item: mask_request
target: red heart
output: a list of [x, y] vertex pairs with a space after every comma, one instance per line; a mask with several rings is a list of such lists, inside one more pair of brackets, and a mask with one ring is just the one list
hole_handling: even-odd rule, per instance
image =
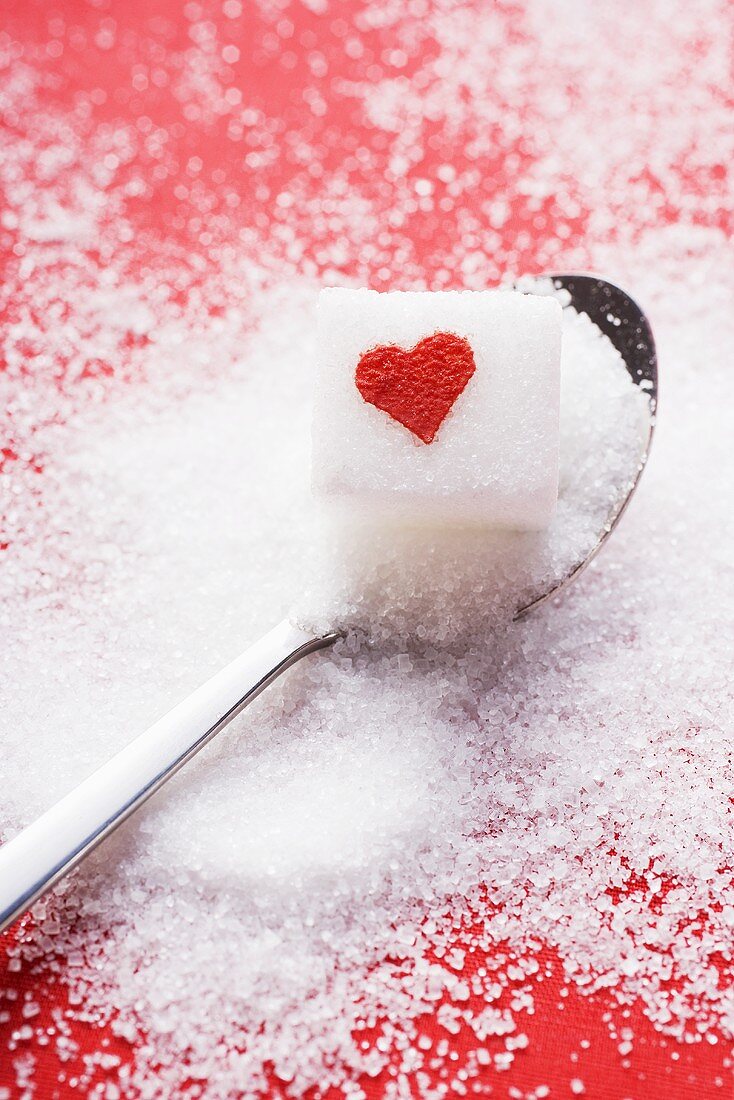
[[355, 379], [357, 387], [364, 400], [387, 413], [427, 444], [433, 441], [439, 428], [475, 371], [475, 360], [468, 340], [450, 333], [440, 332], [421, 340], [409, 351], [394, 345], [381, 345], [361, 355], [356, 371]]

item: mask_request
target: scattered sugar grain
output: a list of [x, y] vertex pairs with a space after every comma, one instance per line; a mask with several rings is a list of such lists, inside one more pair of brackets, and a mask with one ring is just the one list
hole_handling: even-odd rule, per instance
[[[541, 612], [509, 634], [499, 654], [487, 645], [487, 621], [478, 613], [464, 647], [411, 643], [410, 654], [349, 638], [333, 651], [305, 663], [265, 696], [39, 912], [38, 943], [48, 928], [82, 1002], [131, 1039], [144, 1030], [159, 1068], [141, 1058], [132, 1080], [177, 1081], [181, 1053], [223, 1092], [245, 1079], [264, 1089], [265, 1062], [294, 1089], [377, 1071], [390, 1051], [361, 1051], [351, 1038], [356, 1019], [387, 1015], [397, 1026], [433, 1003], [434, 972], [449, 991], [459, 948], [445, 909], [477, 911], [470, 899], [481, 882], [495, 905], [483, 914], [477, 945], [542, 938], [560, 952], [570, 978], [591, 990], [612, 980], [618, 997], [640, 995], [657, 1025], [682, 1036], [703, 1010], [722, 1026], [727, 1004], [707, 977], [706, 957], [724, 944], [730, 928], [715, 906], [727, 888], [716, 869], [725, 840], [729, 758], [723, 734], [721, 639], [700, 607], [687, 621], [707, 648], [707, 668], [660, 663], [660, 637], [675, 651], [668, 607], [639, 547], [659, 546], [682, 507], [653, 466], [642, 500], [593, 575], [556, 607]], [[147, 391], [117, 396], [113, 421], [103, 410], [77, 418], [74, 443], [66, 429], [48, 427], [43, 513], [21, 503], [17, 529], [30, 535], [11, 549], [8, 597], [34, 599], [34, 632], [25, 634], [21, 616], [7, 617], [16, 644], [4, 658], [14, 690], [6, 693], [4, 784], [13, 794], [6, 827], [10, 832], [285, 611], [291, 598], [282, 582], [297, 571], [311, 522], [292, 472], [308, 449], [303, 362], [289, 358], [287, 332], [306, 327], [313, 291], [291, 287], [289, 305], [263, 302], [264, 320], [244, 362], [214, 388], [168, 406]], [[652, 848], [657, 874], [677, 881], [651, 945], [648, 921], [633, 898], [610, 902], [608, 886], [647, 866]], [[518, 1027], [509, 1010], [488, 1008], [472, 1024], [477, 1036], [511, 1037]], [[275, 361], [294, 405], [287, 418], [259, 379]], [[240, 478], [255, 452], [277, 442], [266, 485]], [[23, 764], [29, 731], [48, 765], [44, 791]], [[707, 910], [708, 937], [679, 935], [677, 912]], [[228, 1030], [225, 1018], [239, 1021], [228, 1062], [215, 1070], [210, 1053]], [[76, 733], [61, 758], [45, 713]], [[676, 462], [677, 436], [695, 426], [682, 414], [668, 445], [661, 430], [666, 463]], [[102, 546], [125, 546], [101, 569], [91, 569]], [[671, 1002], [664, 987], [673, 972], [688, 992]], [[424, 963], [430, 943], [445, 944], [441, 966]], [[237, 525], [235, 512], [263, 513], [262, 526]], [[404, 960], [406, 987], [397, 987], [390, 957]], [[266, 500], [289, 518], [290, 539], [282, 539], [278, 511], [266, 510]], [[526, 966], [511, 961], [506, 974], [526, 981]], [[216, 938], [199, 935], [203, 920], [217, 926]], [[690, 799], [690, 783], [702, 784], [706, 799]], [[496, 1067], [507, 1065], [509, 1050], [491, 1053]], [[700, 414], [724, 428], [708, 401]], [[684, 373], [678, 383], [682, 397], [693, 393]], [[629, 973], [630, 943], [640, 968]], [[566, 873], [583, 858], [586, 874]], [[665, 676], [664, 696], [650, 685]], [[705, 577], [695, 587], [705, 605]], [[39, 689], [38, 663], [49, 675]], [[34, 937], [21, 950], [33, 958]]]
[[[731, 189], [711, 168], [711, 155], [731, 161], [730, 111], [720, 102], [727, 58], [718, 41], [724, 5], [705, 0], [705, 19], [679, 4], [616, 6], [623, 33], [609, 40], [605, 5], [571, 25], [534, 0], [522, 15], [533, 45], [507, 39], [503, 5], [478, 22], [471, 7], [436, 4], [420, 22], [396, 12], [389, 34], [436, 42], [414, 83], [358, 75], [348, 90], [389, 150], [388, 171], [367, 146], [360, 150], [368, 179], [382, 181], [373, 200], [337, 172], [283, 212], [262, 239], [242, 225], [224, 225], [225, 247], [214, 248], [204, 193], [191, 265], [163, 257], [161, 270], [132, 280], [122, 260], [135, 236], [125, 217], [124, 179], [96, 175], [109, 154], [132, 159], [140, 138], [132, 126], [84, 128], [78, 119], [35, 104], [32, 69], [16, 62], [0, 87], [3, 107], [29, 135], [0, 134], [5, 229], [18, 236], [6, 283], [21, 309], [3, 331], [2, 397], [12, 412], [14, 460], [3, 468], [2, 739], [3, 832], [8, 836], [290, 607], [312, 530], [299, 505], [307, 435], [308, 347], [300, 354], [313, 291], [289, 274], [296, 266], [328, 282], [350, 251], [361, 282], [427, 278], [483, 288], [503, 268], [523, 270], [522, 234], [502, 232], [531, 217], [543, 239], [530, 258], [546, 270], [593, 266], [633, 289], [651, 312], [663, 367], [664, 410], [650, 467], [633, 508], [598, 564], [562, 600], [511, 631], [500, 653], [484, 645], [498, 609], [466, 622], [427, 617], [434, 594], [386, 611], [383, 639], [405, 638], [418, 607], [424, 634], [408, 655], [356, 636], [292, 672], [38, 910], [9, 964], [54, 966], [69, 989], [68, 1019], [54, 1011], [58, 1056], [76, 1058], [69, 1019], [97, 1020], [138, 1046], [119, 1083], [125, 1095], [167, 1095], [204, 1078], [212, 1098], [268, 1091], [267, 1064], [295, 1095], [314, 1083], [354, 1091], [361, 1070], [376, 1077], [457, 976], [443, 960], [469, 939], [492, 961], [483, 996], [507, 1031], [486, 1039], [493, 1060], [534, 1004], [525, 990], [503, 1005], [507, 967], [544, 942], [577, 990], [639, 1005], [671, 1043], [734, 1034], [730, 987], [731, 796], [731, 423]], [[424, 257], [399, 220], [418, 218], [410, 167], [426, 145], [425, 120], [458, 138], [478, 163], [449, 175], [441, 209], [456, 233], [447, 248]], [[186, 115], [207, 125], [228, 111], [232, 141], [267, 119], [253, 107], [242, 118], [228, 105], [216, 21], [191, 16], [198, 45], [166, 61]], [[531, 134], [535, 160], [516, 192], [476, 203], [483, 156], [497, 157], [517, 180], [513, 133]], [[430, 1056], [442, 1090], [459, 1079], [459, 1053], [443, 1038]], [[697, 109], [675, 87], [693, 35], [702, 43], [691, 78]], [[388, 1050], [355, 1047], [354, 1034], [385, 1020]], [[250, 259], [252, 249], [284, 282], [285, 301], [262, 293], [268, 274]], [[33, 1087], [35, 1059], [2, 1053], [14, 1062], [20, 1093]], [[645, 38], [649, 64], [622, 57], [623, 44]], [[375, 816], [375, 774], [384, 774], [388, 814]], [[680, 224], [661, 226], [658, 200], [663, 192]], [[655, 165], [648, 181], [624, 174], [630, 162]], [[125, 397], [121, 381], [142, 376], [149, 388]], [[209, 246], [218, 271], [205, 277], [197, 259]], [[269, 132], [272, 158], [285, 157], [289, 143]], [[604, 123], [605, 142], [587, 141], [592, 117]], [[313, 260], [302, 245], [320, 234], [327, 241]], [[568, 109], [565, 88], [575, 88], [585, 110]], [[378, 577], [354, 620], [380, 597]], [[314, 145], [301, 133], [303, 163], [314, 163]], [[605, 1022], [624, 1044], [617, 1010]], [[263, 319], [256, 340], [242, 318]], [[49, 155], [67, 170], [49, 173]]]

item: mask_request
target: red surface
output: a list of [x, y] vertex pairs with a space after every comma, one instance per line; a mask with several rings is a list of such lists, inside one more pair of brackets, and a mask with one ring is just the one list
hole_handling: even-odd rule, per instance
[[[90, 245], [84, 270], [74, 272], [73, 286], [94, 285], [111, 259], [153, 282], [163, 258], [177, 257], [179, 276], [171, 301], [185, 303], [203, 273], [220, 262], [228, 241], [267, 259], [276, 277], [281, 264], [310, 273], [346, 272], [371, 285], [462, 285], [453, 250], [459, 237], [481, 251], [482, 278], [490, 283], [507, 267], [534, 272], [571, 258], [577, 267], [588, 254], [586, 233], [592, 212], [600, 203], [628, 234], [621, 213], [634, 198], [641, 226], [687, 221], [703, 225], [731, 226], [728, 169], [713, 147], [704, 156], [682, 147], [671, 160], [645, 164], [634, 152], [620, 152], [609, 187], [601, 194], [582, 179], [565, 179], [565, 201], [531, 186], [544, 119], [536, 82], [522, 3], [491, 5], [498, 32], [486, 76], [501, 72], [493, 117], [472, 114], [470, 87], [451, 125], [427, 111], [418, 124], [421, 151], [399, 172], [389, 167], [398, 137], [373, 124], [352, 84], [387, 78], [417, 82], [440, 48], [423, 30], [422, 5], [400, 27], [400, 50], [395, 54], [396, 16], [357, 20], [365, 5], [345, 0], [320, 14], [297, 2], [282, 15], [250, 2], [240, 6], [160, 0], [36, 2], [4, 6], [6, 70], [25, 65], [42, 80], [33, 111], [8, 113], [3, 124], [23, 157], [23, 135], [32, 130], [34, 145], [65, 140], [62, 121], [70, 118], [83, 147], [114, 158], [115, 182], [101, 216], [102, 239]], [[532, 984], [534, 1012], [516, 1011], [531, 1042], [503, 1073], [489, 1066], [481, 1077], [494, 1096], [522, 1096], [545, 1084], [554, 1098], [572, 1096], [571, 1080], [583, 1080], [587, 1095], [602, 1100], [679, 1100], [732, 1094], [729, 1043], [680, 1044], [656, 1034], [637, 1004], [623, 1010], [602, 996], [586, 997], [564, 984], [560, 961], [541, 951], [541, 970]], [[84, 1022], [81, 1011], [60, 1059], [57, 1035], [66, 1027], [57, 1010], [66, 1004], [65, 986], [43, 960], [19, 968], [7, 952], [23, 925], [0, 945], [0, 988], [9, 990], [0, 1006], [0, 1082], [13, 1098], [30, 1095], [23, 1082], [32, 1080], [41, 1099], [87, 1096], [96, 1082], [118, 1078], [118, 1066], [88, 1074], [83, 1053], [104, 1047], [124, 1064], [133, 1055], [129, 1045]], [[24, 254], [23, 234], [7, 220], [0, 235], [0, 261], [9, 293], [0, 308], [6, 326], [26, 307], [17, 262]], [[676, 43], [681, 96], [695, 77], [696, 59], [734, 28], [734, 8], [728, 27], [684, 27]], [[131, 331], [109, 357], [94, 357], [77, 376], [104, 380], [122, 362], [132, 378], [144, 374], [144, 349]], [[470, 1040], [446, 1034], [434, 1018], [425, 1018], [419, 1032], [449, 1041], [447, 1053], [434, 1057], [430, 1075], [437, 1086], [453, 1080]], [[56, 346], [52, 366], [28, 346], [28, 373], [51, 388], [64, 383], [65, 354]], [[23, 1005], [37, 1002], [51, 1042], [25, 1041]], [[455, 200], [436, 168], [446, 163], [473, 176]], [[490, 203], [503, 202], [506, 215], [493, 229], [491, 243], [480, 235]], [[415, 179], [437, 179], [431, 202], [416, 198]], [[508, 82], [503, 58], [525, 66], [527, 81]], [[589, 109], [573, 81], [563, 90], [576, 112]], [[363, 1082], [368, 1097], [382, 1096], [389, 1077]], [[629, 1025], [635, 1033], [634, 1050], [620, 1054], [621, 1031]], [[630, 72], [643, 63], [644, 42], [629, 49]], [[111, 152], [124, 126], [130, 129], [126, 151]], [[212, 25], [220, 43], [237, 49], [211, 55]], [[64, 304], [71, 323], [83, 306], [78, 297]], [[3, 461], [35, 461], [6, 446]], [[235, 116], [244, 102], [253, 115], [245, 127]], [[356, 224], [351, 202], [373, 213]], [[188, 93], [184, 85], [192, 71], [202, 76]], [[388, 214], [401, 210], [400, 224], [390, 225]], [[133, 232], [117, 237], [123, 217]], [[492, 965], [473, 953], [470, 965]], [[489, 1050], [502, 1049], [500, 1040], [487, 1040]], [[476, 19], [490, 10], [476, 3]]]
[[467, 340], [448, 333], [436, 333], [407, 350], [396, 346], [379, 346], [363, 354], [358, 361], [355, 377], [357, 387], [364, 400], [382, 410], [427, 444], [432, 443], [441, 425], [474, 373], [475, 365], [472, 349]]

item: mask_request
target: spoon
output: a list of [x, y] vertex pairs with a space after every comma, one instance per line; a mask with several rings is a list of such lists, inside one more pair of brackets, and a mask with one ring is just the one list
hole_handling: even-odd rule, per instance
[[[317, 636], [284, 621], [150, 727], [41, 816], [0, 848], [0, 933], [28, 910], [34, 901], [71, 870], [282, 673], [306, 655], [335, 643], [338, 631]], [[550, 276], [557, 289], [566, 290], [576, 311], [585, 312], [621, 354], [632, 380], [649, 394], [652, 414], [657, 403], [657, 369], [655, 348], [650, 326], [640, 307], [620, 288], [595, 276], [570, 274]], [[636, 488], [649, 452], [654, 423], [652, 417], [637, 475], [626, 496], [611, 510], [590, 553], [547, 591], [519, 609], [515, 618], [521, 618], [559, 592], [581, 573], [612, 533]], [[530, 288], [532, 280], [522, 279], [522, 290]]]

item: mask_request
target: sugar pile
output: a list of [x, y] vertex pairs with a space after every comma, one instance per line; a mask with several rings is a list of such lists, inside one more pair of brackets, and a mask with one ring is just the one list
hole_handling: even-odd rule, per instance
[[[114, 1085], [133, 1097], [301, 1092], [313, 1081], [360, 1096], [354, 1079], [363, 1069], [390, 1098], [492, 1088], [500, 1096], [509, 1065], [520, 1063], [553, 966], [577, 991], [603, 994], [623, 1065], [642, 1041], [623, 1013], [639, 1001], [657, 1030], [683, 1043], [717, 1044], [728, 1073], [734, 1022], [732, 967], [732, 578], [731, 445], [732, 371], [731, 116], [720, 90], [728, 86], [725, 3], [615, 5], [587, 8], [571, 21], [545, 0], [523, 6], [428, 5], [371, 7], [333, 40], [331, 97], [353, 98], [372, 128], [348, 170], [340, 140], [298, 115], [296, 131], [240, 95], [222, 47], [231, 19], [187, 3], [190, 35], [179, 52], [149, 37], [119, 85], [168, 84], [191, 137], [191, 164], [175, 178], [194, 248], [153, 250], [158, 267], [127, 265], [139, 238], [131, 206], [175, 162], [171, 128], [148, 100], [134, 124], [100, 121], [86, 92], [65, 110], [34, 102], [35, 77], [8, 36], [0, 34], [0, 64], [16, 61], [0, 95], [9, 129], [1, 132], [2, 240], [8, 241], [0, 387], [12, 420], [2, 477], [0, 830], [9, 835], [305, 597], [310, 520], [298, 508], [307, 486], [308, 373], [299, 359], [313, 291], [301, 276], [337, 281], [349, 254], [359, 283], [485, 287], [503, 270], [595, 268], [636, 292], [650, 312], [661, 355], [664, 414], [639, 496], [603, 556], [564, 598], [510, 629], [501, 646], [487, 647], [488, 619], [449, 620], [449, 634], [404, 645], [406, 607], [378, 607], [372, 645], [357, 636], [296, 668], [37, 911], [12, 948], [8, 968], [49, 970], [68, 986], [70, 1006], [50, 1024], [31, 1002], [0, 1052], [24, 1094], [33, 1090], [33, 1052], [49, 1041], [70, 1058], [73, 1019], [105, 1022], [136, 1046]], [[205, 130], [221, 123], [235, 152], [215, 151], [225, 218], [205, 188]], [[316, 120], [328, 107], [322, 54], [307, 45], [303, 101]], [[47, 48], [92, 51], [93, 41], [54, 16]], [[115, 1065], [101, 1032], [98, 1051], [84, 1054], [77, 1088], [94, 1096], [94, 1068]], [[245, 189], [273, 207], [255, 228], [236, 205]], [[288, 43], [301, 5], [279, 5], [277, 32]], [[431, 630], [432, 594], [415, 593], [421, 624]], [[344, 575], [326, 593], [333, 609], [345, 608]], [[593, 465], [577, 467], [597, 504]], [[547, 1078], [537, 1077], [528, 1095], [548, 1096]], [[312, 176], [337, 150], [338, 169]], [[100, 41], [116, 34], [100, 12]], [[275, 270], [282, 290], [263, 290]]]
[[[619, 998], [642, 995], [651, 1018], [678, 1036], [704, 1021], [728, 1029], [729, 995], [711, 982], [711, 959], [729, 951], [729, 752], [725, 738], [724, 637], [708, 607], [714, 547], [691, 578], [686, 626], [707, 663], [690, 663], [679, 640], [678, 570], [685, 565], [683, 534], [719, 488], [716, 469], [703, 479], [705, 456], [681, 458], [680, 441], [705, 419], [713, 444], [727, 430], [721, 408], [726, 374], [709, 394], [673, 362], [674, 419], [651, 485], [593, 574], [562, 602], [515, 627], [500, 647], [489, 647], [475, 589], [451, 592], [451, 644], [363, 645], [356, 636], [294, 670], [101, 851], [59, 895], [37, 906], [38, 929], [16, 949], [26, 958], [53, 948], [74, 961], [73, 998], [123, 1036], [145, 1035], [129, 1086], [168, 1088], [206, 1076], [208, 1096], [267, 1088], [267, 1067], [296, 1090], [415, 1063], [406, 1047], [421, 1011], [441, 999], [445, 1027], [469, 1026], [498, 1065], [512, 1056], [530, 1000], [519, 992], [538, 966], [533, 947], [540, 940], [558, 949], [569, 976], [585, 989], [611, 986]], [[228, 378], [185, 400], [163, 402], [166, 384], [119, 395], [109, 412], [89, 412], [67, 427], [46, 429], [43, 507], [19, 498], [16, 530], [31, 534], [10, 548], [6, 595], [3, 782], [7, 831], [22, 823], [280, 615], [288, 606], [287, 577], [303, 583], [303, 550], [313, 531], [300, 505], [307, 479], [308, 370], [288, 349], [306, 326], [314, 292], [294, 286], [262, 307], [267, 318]], [[618, 364], [600, 354], [596, 395], [574, 348], [588, 354], [587, 322], [566, 310], [569, 357], [564, 358], [565, 421], [564, 500], [573, 499], [572, 471], [587, 471], [582, 500], [609, 507], [593, 474], [588, 413], [579, 394], [607, 397], [603, 439], [611, 445], [628, 399]], [[454, 947], [462, 911], [476, 923], [475, 944], [509, 943], [508, 969], [463, 975], [463, 954]], [[609, 894], [635, 873], [644, 878], [662, 913], [653, 929], [638, 901]], [[632, 400], [625, 448], [600, 462], [629, 461], [640, 409]], [[33, 595], [33, 630], [12, 610], [20, 590]], [[358, 1032], [379, 1022], [381, 1041], [363, 1050]], [[668, 313], [667, 356], [680, 335]], [[588, 537], [577, 507], [574, 546]], [[671, 530], [679, 539], [677, 556], [668, 550]]]

